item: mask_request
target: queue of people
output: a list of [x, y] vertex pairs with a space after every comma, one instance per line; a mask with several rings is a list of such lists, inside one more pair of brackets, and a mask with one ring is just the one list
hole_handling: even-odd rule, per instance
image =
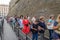
[[19, 26], [19, 27], [22, 31], [23, 32], [26, 34], [30, 34], [28, 33], [32, 32], [32, 40], [38, 40], [38, 36], [40, 36], [40, 40], [44, 40], [44, 36], [45, 30], [48, 30], [49, 32], [49, 40], [54, 40], [52, 39], [56, 40], [60, 40], [60, 16], [59, 14], [56, 20], [55, 19], [54, 15], [51, 15], [48, 20], [46, 24], [45, 17], [44, 16], [40, 16], [38, 20], [36, 16], [32, 17], [32, 19], [28, 16], [23, 17], [23, 15], [22, 15], [19, 17], [16, 16], [16, 15], [13, 17], [9, 17], [9, 22], [12, 23], [13, 27], [12, 25], [13, 30], [16, 24], [16, 22]]

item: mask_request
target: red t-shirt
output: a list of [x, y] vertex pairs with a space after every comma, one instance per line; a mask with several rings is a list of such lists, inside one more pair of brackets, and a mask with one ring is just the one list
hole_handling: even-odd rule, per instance
[[30, 28], [28, 24], [29, 24], [29, 21], [27, 20], [23, 20], [24, 27], [23, 27], [22, 31], [26, 34], [28, 34], [30, 32]]

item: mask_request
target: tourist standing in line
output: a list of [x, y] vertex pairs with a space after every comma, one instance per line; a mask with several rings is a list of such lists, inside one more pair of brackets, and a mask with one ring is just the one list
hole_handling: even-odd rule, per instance
[[49, 20], [48, 21], [47, 25], [48, 23], [47, 27], [49, 31], [49, 40], [52, 40], [53, 39], [52, 35], [53, 31], [54, 19], [54, 15], [51, 15]]
[[15, 26], [15, 18], [11, 16], [10, 19], [10, 23], [12, 27], [13, 30]]
[[27, 18], [30, 22], [30, 16], [27, 16]]
[[36, 16], [35, 16], [34, 17], [33, 16], [31, 20], [33, 24], [36, 20]]
[[40, 40], [44, 40], [44, 33], [46, 28], [45, 19], [44, 21], [44, 16], [40, 16], [38, 25], [38, 29], [40, 34], [39, 37], [40, 35]]
[[23, 22], [24, 27], [23, 27], [22, 31], [27, 35], [30, 31], [29, 23], [30, 23], [28, 19], [26, 18], [28, 17], [24, 17]]
[[15, 24], [15, 18], [13, 16], [12, 19], [13, 28], [14, 30]]
[[15, 22], [17, 22], [17, 15], [13, 16], [15, 17]]
[[60, 15], [58, 15], [57, 19], [54, 23], [54, 24], [53, 30], [54, 28], [53, 37], [55, 40], [60, 40]]
[[23, 16], [20, 16], [20, 19], [18, 21], [20, 29], [24, 28], [23, 27]]
[[12, 16], [9, 18], [11, 27], [13, 28], [13, 19], [12, 21], [13, 17]]
[[38, 21], [36, 20], [32, 25], [32, 40], [38, 40]]

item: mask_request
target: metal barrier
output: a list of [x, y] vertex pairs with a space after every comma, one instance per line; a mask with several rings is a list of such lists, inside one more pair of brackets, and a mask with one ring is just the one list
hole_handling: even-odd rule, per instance
[[17, 26], [14, 30], [17, 36], [22, 40], [32, 40], [29, 36], [25, 34], [24, 34]]
[[[24, 40], [32, 40], [31, 37], [30, 37], [22, 32], [19, 28], [20, 27], [16, 24], [14, 28], [14, 30], [13, 27], [11, 28], [15, 31], [15, 32], [19, 39]], [[47, 34], [49, 34], [48, 30], [46, 30], [45, 35], [46, 38], [50, 38], [48, 37], [49, 35]]]

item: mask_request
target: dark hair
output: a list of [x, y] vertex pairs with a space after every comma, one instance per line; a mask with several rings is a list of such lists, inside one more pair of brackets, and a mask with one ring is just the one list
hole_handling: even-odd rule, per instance
[[54, 18], [54, 15], [50, 15], [50, 20], [53, 16]]
[[22, 15], [20, 15], [20, 18], [24, 16]]
[[27, 19], [26, 15], [24, 18], [25, 19]]

